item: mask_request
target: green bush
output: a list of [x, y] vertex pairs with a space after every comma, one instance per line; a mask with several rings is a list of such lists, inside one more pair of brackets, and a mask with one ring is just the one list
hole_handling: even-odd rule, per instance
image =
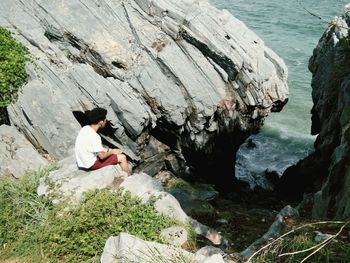
[[107, 189], [92, 192], [88, 193], [80, 204], [74, 207], [66, 208], [62, 205], [58, 206], [53, 205], [48, 199], [37, 196], [36, 192], [39, 182], [39, 178], [47, 175], [50, 168], [38, 172], [34, 172], [18, 180], [4, 180], [0, 182], [0, 261], [14, 258], [22, 262], [97, 262], [102, 252], [106, 239], [110, 236], [115, 236], [122, 232], [126, 232], [145, 240], [161, 242], [159, 235], [161, 230], [168, 227], [181, 224], [167, 217], [159, 215], [154, 209], [153, 203], [144, 204], [137, 198], [131, 197], [130, 193], [123, 193], [119, 190], [113, 192]]
[[144, 205], [139, 199], [131, 197], [129, 193], [123, 194], [121, 190], [115, 192], [105, 189], [89, 193], [81, 204], [72, 210], [59, 215], [54, 214], [49, 218], [48, 223], [43, 231], [42, 242], [44, 244], [44, 250], [51, 254], [50, 257], [64, 258], [68, 262], [81, 262], [101, 255], [105, 242], [110, 235], [116, 236], [121, 232], [126, 232], [136, 236], [142, 239], [161, 242], [159, 235], [162, 229], [172, 226], [177, 222], [166, 217], [156, 214], [152, 203]]
[[28, 60], [27, 53], [26, 49], [20, 44], [11, 36], [10, 32], [0, 26], [0, 107], [5, 107], [13, 101], [16, 97], [18, 92], [21, 87], [25, 82], [27, 78], [27, 74], [25, 70], [25, 64]]

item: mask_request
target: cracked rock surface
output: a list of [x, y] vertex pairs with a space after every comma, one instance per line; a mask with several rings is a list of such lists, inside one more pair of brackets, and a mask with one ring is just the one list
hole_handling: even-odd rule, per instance
[[29, 78], [16, 103], [11, 104], [8, 109], [11, 124], [17, 126], [35, 146], [42, 148], [58, 159], [63, 159], [72, 147], [80, 126], [75, 114], [97, 106], [106, 108], [112, 128], [103, 137], [105, 142], [123, 149], [137, 167], [147, 168], [146, 172], [152, 175], [166, 168], [179, 175], [190, 170], [208, 177], [214, 177], [226, 173], [232, 181], [235, 153], [241, 143], [262, 125], [264, 117], [272, 111], [279, 111], [288, 100], [287, 69], [283, 61], [251, 30], [225, 10], [217, 10], [206, 1], [182, 0], [134, 0], [114, 1], [110, 0], [86, 1], [71, 0], [57, 1], [35, 0], [28, 1], [14, 0], [1, 0], [0, 5], [0, 25], [11, 31], [16, 39], [27, 47], [32, 59], [27, 65]]

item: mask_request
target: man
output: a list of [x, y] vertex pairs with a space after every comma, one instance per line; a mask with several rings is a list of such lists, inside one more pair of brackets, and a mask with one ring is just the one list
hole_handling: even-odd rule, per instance
[[79, 132], [75, 142], [75, 154], [78, 167], [89, 170], [94, 170], [110, 165], [114, 165], [119, 163], [123, 171], [130, 175], [131, 174], [126, 157], [120, 149], [111, 149], [102, 145], [101, 137], [97, 133], [98, 130], [105, 127], [107, 123], [106, 114], [107, 116], [107, 110], [102, 108], [94, 108], [94, 109], [86, 113], [89, 123], [89, 125], [84, 126]]

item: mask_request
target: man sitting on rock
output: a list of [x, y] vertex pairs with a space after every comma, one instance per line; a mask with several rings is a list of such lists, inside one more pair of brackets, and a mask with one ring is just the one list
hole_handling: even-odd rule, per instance
[[121, 168], [125, 172], [129, 175], [131, 175], [128, 163], [126, 157], [120, 149], [111, 149], [102, 145], [101, 137], [97, 133], [98, 130], [105, 127], [107, 123], [106, 114], [107, 116], [107, 110], [102, 108], [96, 108], [86, 113], [89, 123], [90, 124], [81, 128], [76, 139], [75, 144], [75, 154], [78, 167], [84, 169], [90, 170], [94, 170], [110, 165], [120, 164]]

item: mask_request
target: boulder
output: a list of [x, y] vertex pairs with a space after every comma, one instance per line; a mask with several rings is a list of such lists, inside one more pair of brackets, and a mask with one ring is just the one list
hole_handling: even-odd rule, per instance
[[0, 128], [0, 178], [4, 176], [13, 176], [18, 179], [24, 175], [26, 171], [31, 170], [36, 170], [48, 164], [48, 161], [40, 155], [37, 151], [19, 131], [13, 126], [1, 125]]
[[199, 261], [199, 262], [204, 263], [225, 263], [225, 262], [221, 255], [217, 254], [210, 256], [209, 257], [204, 259], [204, 260]]
[[160, 236], [165, 242], [166, 243], [175, 246], [180, 247], [187, 242], [188, 238], [188, 233], [186, 229], [182, 227], [177, 227], [179, 226], [175, 227], [172, 227], [165, 229], [162, 230]]
[[161, 263], [176, 262], [210, 263], [218, 263], [225, 262], [219, 254], [208, 257], [201, 255], [196, 255], [177, 247], [161, 244], [154, 242], [144, 241], [134, 236], [125, 233], [121, 233], [117, 236], [110, 236], [106, 242], [100, 261], [102, 263], [133, 262], [152, 263], [157, 262]]
[[[233, 181], [235, 152], [242, 142], [262, 125], [264, 118], [272, 111], [279, 111], [286, 102], [288, 96], [287, 69], [283, 61], [253, 32], [228, 12], [214, 8], [207, 1], [187, 0], [154, 1], [148, 0], [113, 1], [109, 0], [98, 2], [92, 0], [38, 1], [4, 0], [0, 2], [0, 25], [10, 30], [15, 38], [25, 46], [33, 59], [25, 66], [29, 77], [16, 102], [7, 107], [11, 124], [17, 126], [37, 148], [41, 147], [58, 159], [66, 158], [68, 150], [73, 144], [80, 127], [77, 116], [87, 110], [97, 106], [107, 108], [111, 126], [103, 134], [104, 141], [121, 148], [137, 165], [146, 167], [151, 175], [167, 167], [177, 174], [190, 170], [217, 182]], [[158, 141], [158, 147], [148, 147], [152, 141]]]
[[148, 202], [150, 198], [156, 195], [158, 195], [158, 193], [163, 191], [163, 188], [160, 182], [159, 182], [153, 178], [144, 173], [139, 173], [141, 174], [134, 174], [130, 177], [126, 178], [120, 186], [121, 187], [125, 190], [130, 192], [133, 196], [140, 198], [143, 203], [144, 203]]
[[196, 255], [201, 255], [207, 257], [208, 257], [218, 254], [224, 254], [224, 252], [219, 248], [211, 246], [207, 246], [200, 248], [196, 253]]
[[73, 204], [79, 202], [85, 193], [92, 190], [103, 189], [109, 187], [113, 187], [115, 188], [119, 186], [121, 181], [128, 175], [122, 171], [119, 165], [113, 166], [114, 165], [107, 166], [97, 170], [89, 171], [79, 170], [72, 155], [60, 161], [59, 164], [60, 168], [49, 173], [48, 177], [40, 179], [40, 183], [37, 191], [38, 195], [42, 195], [51, 196], [56, 203], [62, 201], [67, 200]]

